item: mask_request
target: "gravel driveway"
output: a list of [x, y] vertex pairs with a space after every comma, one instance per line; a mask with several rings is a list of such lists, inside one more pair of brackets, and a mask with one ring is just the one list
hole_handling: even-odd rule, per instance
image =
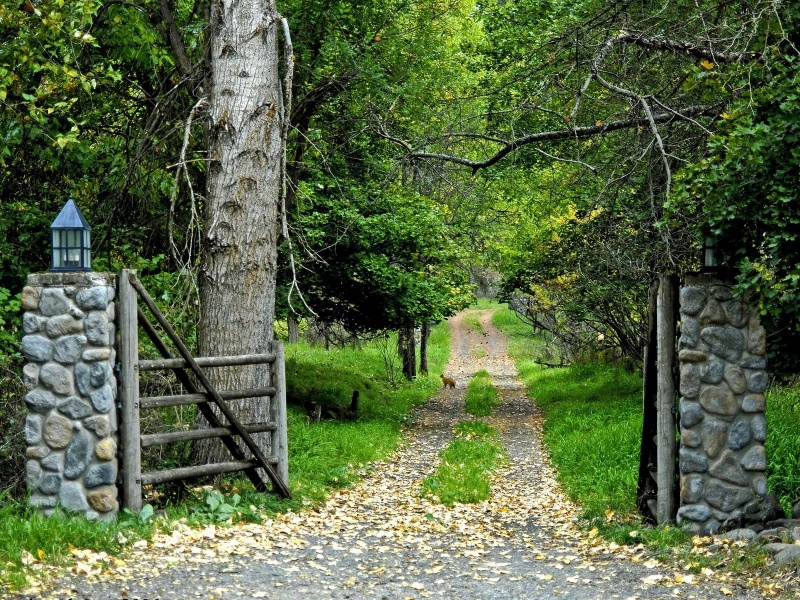
[[[643, 548], [608, 544], [575, 526], [578, 512], [559, 488], [541, 442], [542, 417], [536, 405], [528, 398], [507, 355], [504, 336], [491, 325], [490, 311], [469, 311], [479, 315], [483, 332], [465, 326], [463, 313], [451, 319], [452, 351], [446, 373], [458, 380], [456, 389], [444, 390], [419, 409], [399, 451], [388, 460], [377, 464], [356, 486], [334, 493], [324, 505], [299, 513], [289, 513], [262, 524], [200, 530], [181, 529], [134, 548], [102, 574], [73, 574], [54, 582], [52, 589], [30, 597], [104, 599], [113, 598], [254, 598], [287, 599], [345, 598], [560, 599], [761, 598], [761, 592], [711, 574], [692, 574], [652, 561]], [[492, 498], [484, 503], [448, 508], [419, 497], [420, 481], [437, 466], [439, 452], [450, 442], [454, 425], [465, 419], [463, 395], [470, 376], [483, 367], [490, 372], [501, 391], [502, 403], [488, 420], [498, 431], [510, 460], [495, 475]]]

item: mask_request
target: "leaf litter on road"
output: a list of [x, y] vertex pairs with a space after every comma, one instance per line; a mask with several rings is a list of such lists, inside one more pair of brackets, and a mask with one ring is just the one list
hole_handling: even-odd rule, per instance
[[[776, 595], [786, 590], [782, 582], [749, 581], [712, 569], [691, 573], [654, 559], [642, 544], [621, 546], [601, 540], [596, 529], [585, 531], [578, 522], [580, 512], [561, 489], [542, 442], [543, 415], [516, 378], [516, 369], [506, 353], [503, 336], [492, 326], [488, 310], [479, 315], [484, 334], [464, 326], [459, 315], [451, 319], [452, 355], [446, 372], [458, 381], [457, 389], [447, 389], [421, 407], [400, 449], [390, 459], [371, 465], [357, 485], [333, 492], [321, 505], [269, 517], [262, 522], [196, 529], [178, 522], [171, 531], [137, 543], [118, 559], [76, 549], [75, 563], [61, 589], [52, 590], [47, 597], [67, 598], [80, 588], [81, 597], [102, 598], [112, 589], [124, 598], [147, 590], [164, 598], [187, 596], [273, 598], [320, 597], [515, 597], [546, 598], [562, 595], [578, 598], [658, 598], [669, 596], [690, 598], [753, 597]], [[464, 411], [464, 389], [470, 376], [481, 369], [488, 370], [501, 393], [501, 403], [486, 421], [497, 430], [510, 460], [493, 471], [491, 499], [479, 503], [445, 506], [419, 494], [422, 480], [438, 466], [438, 454], [452, 439], [454, 426], [468, 417]], [[478, 342], [485, 351], [478, 356], [471, 350]], [[707, 543], [699, 540], [694, 547], [704, 552]], [[43, 592], [43, 585], [27, 591]]]

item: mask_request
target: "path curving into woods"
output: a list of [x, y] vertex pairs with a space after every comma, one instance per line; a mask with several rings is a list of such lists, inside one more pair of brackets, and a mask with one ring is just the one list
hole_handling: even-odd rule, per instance
[[[468, 311], [451, 318], [452, 350], [446, 373], [457, 380], [457, 388], [444, 390], [418, 410], [398, 452], [369, 471], [358, 485], [334, 493], [324, 505], [298, 514], [290, 513], [263, 524], [175, 531], [132, 549], [98, 575], [73, 574], [55, 582], [50, 590], [42, 590], [41, 598], [117, 598], [251, 598], [290, 599], [355, 598], [538, 599], [565, 598], [584, 600], [683, 598], [762, 598], [761, 593], [732, 581], [721, 583], [716, 576], [699, 574], [692, 577], [675, 567], [656, 563], [639, 547], [620, 547], [602, 541], [577, 527], [577, 510], [560, 489], [542, 443], [542, 414], [520, 383], [503, 335], [491, 323], [491, 311]], [[466, 418], [463, 395], [469, 378], [480, 369], [488, 370], [501, 392], [502, 402], [486, 420], [496, 428], [509, 457], [508, 464], [496, 472], [490, 501], [447, 508], [418, 496], [421, 480], [437, 466], [439, 452], [451, 441], [453, 427]], [[464, 321], [467, 314], [478, 315], [482, 331], [471, 329]]]

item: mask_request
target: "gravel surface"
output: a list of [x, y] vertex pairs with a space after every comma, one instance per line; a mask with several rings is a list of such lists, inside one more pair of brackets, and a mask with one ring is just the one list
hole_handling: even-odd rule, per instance
[[[445, 373], [457, 380], [457, 389], [442, 390], [437, 397], [418, 409], [401, 449], [388, 460], [377, 464], [357, 486], [334, 493], [324, 505], [296, 514], [281, 515], [264, 524], [194, 530], [186, 528], [156, 538], [146, 547], [142, 542], [101, 574], [73, 574], [28, 597], [69, 598], [261, 598], [280, 599], [351, 598], [546, 599], [563, 597], [572, 599], [761, 598], [760, 592], [729, 581], [722, 584], [715, 576], [693, 575], [656, 562], [640, 547], [620, 547], [605, 542], [576, 527], [577, 511], [560, 489], [541, 443], [542, 418], [539, 409], [528, 398], [508, 357], [503, 336], [491, 324], [489, 311], [479, 311], [484, 332], [470, 330], [462, 324], [463, 313], [451, 319], [452, 353]], [[491, 373], [504, 401], [487, 420], [497, 429], [510, 460], [495, 473], [492, 499], [479, 504], [445, 507], [418, 496], [421, 480], [437, 466], [439, 452], [451, 441], [453, 427], [465, 418], [463, 397], [470, 375], [483, 368]]]

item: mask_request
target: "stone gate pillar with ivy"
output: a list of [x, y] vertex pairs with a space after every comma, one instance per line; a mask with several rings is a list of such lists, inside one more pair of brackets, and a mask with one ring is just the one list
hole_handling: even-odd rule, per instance
[[115, 294], [116, 278], [113, 274], [92, 272], [53, 272], [31, 274], [23, 291], [23, 329], [22, 350], [27, 361], [23, 373], [27, 393], [25, 399], [28, 411], [25, 427], [27, 450], [26, 474], [31, 505], [50, 515], [58, 506], [68, 511], [82, 514], [92, 519], [108, 519], [117, 514], [117, 387], [113, 367], [115, 363]]

